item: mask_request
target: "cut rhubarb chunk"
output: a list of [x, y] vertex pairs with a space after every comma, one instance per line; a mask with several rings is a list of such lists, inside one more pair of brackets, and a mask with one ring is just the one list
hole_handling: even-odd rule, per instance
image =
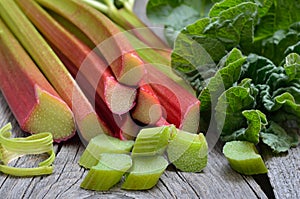
[[[80, 86], [85, 92], [89, 92], [93, 94], [97, 93], [96, 97], [101, 97], [103, 100], [113, 113], [118, 114], [122, 114], [128, 112], [133, 107], [136, 93], [135, 89], [131, 87], [125, 86], [117, 82], [110, 69], [107, 63], [86, 45], [79, 40], [51, 17], [40, 5], [33, 1], [23, 0], [19, 0], [18, 3], [25, 13], [44, 36], [55, 46], [54, 50], [58, 53], [62, 53], [66, 57], [71, 60], [75, 67], [70, 69], [67, 64], [68, 70], [72, 70], [74, 77]], [[90, 84], [91, 89], [87, 90], [82, 88], [86, 88], [86, 84]], [[74, 54], [74, 49], [76, 50]]]
[[263, 174], [268, 172], [268, 170], [265, 165], [254, 144], [246, 141], [232, 141], [226, 143], [223, 148], [223, 153], [229, 162], [232, 169], [242, 174], [247, 175]]
[[80, 1], [68, 0], [54, 0], [50, 1], [44, 0], [37, 0], [37, 2], [48, 9], [53, 11], [69, 20], [90, 38], [100, 51], [110, 66], [115, 76], [119, 82], [129, 85], [136, 85], [143, 79], [145, 72], [143, 62], [130, 44], [126, 37], [110, 19], [95, 9]]
[[178, 169], [182, 171], [189, 172], [200, 172], [206, 167], [208, 158], [208, 146], [205, 138], [202, 133], [198, 134], [194, 134], [180, 130], [179, 129], [177, 133], [173, 138], [173, 139], [168, 146], [167, 150], [167, 154], [170, 162]]
[[93, 166], [97, 165], [102, 153], [122, 153], [124, 154], [129, 153], [132, 148], [134, 142], [132, 141], [125, 141], [103, 134], [97, 136], [92, 139], [91, 140], [87, 146], [80, 159], [79, 162], [80, 165], [86, 168], [90, 168]]
[[162, 73], [152, 66], [148, 65], [146, 67], [147, 71], [147, 75], [145, 79], [146, 82], [151, 85], [151, 86], [163, 107], [166, 114], [166, 120], [170, 123], [176, 125], [177, 128], [190, 132], [194, 133], [198, 132], [199, 127], [200, 113], [200, 101], [193, 95], [171, 79]]
[[122, 189], [131, 190], [145, 190], [150, 189], [156, 185], [160, 177], [167, 167], [168, 165], [168, 161], [166, 160], [161, 156], [151, 156], [149, 157], [134, 157], [133, 160], [133, 164], [131, 168], [128, 172], [130, 172], [125, 176], [125, 180], [121, 187]]
[[39, 70], [26, 52], [0, 19], [0, 83], [1, 91], [5, 98], [11, 110], [19, 124], [22, 130], [30, 133], [51, 132], [55, 141], [64, 140], [73, 136], [75, 132], [75, 126], [72, 112], [67, 105], [59, 96]]
[[112, 187], [120, 181], [123, 175], [132, 165], [132, 161], [130, 156], [125, 154], [121, 154], [103, 153], [100, 157], [99, 163], [95, 166], [92, 167], [84, 179], [80, 186], [82, 188], [90, 190], [103, 191], [109, 190]]
[[176, 132], [176, 128], [172, 125], [168, 126], [156, 127], [142, 129], [138, 134], [136, 139], [134, 145], [132, 152], [132, 156], [147, 156], [162, 155], [166, 148], [169, 142], [170, 137]]

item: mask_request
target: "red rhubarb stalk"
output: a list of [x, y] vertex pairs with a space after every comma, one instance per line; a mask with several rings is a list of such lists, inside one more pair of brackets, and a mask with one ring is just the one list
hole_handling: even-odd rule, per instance
[[51, 132], [55, 141], [59, 142], [67, 139], [71, 137], [75, 134], [75, 126], [73, 118], [73, 114], [70, 109], [53, 88], [39, 70], [38, 68], [20, 44], [0, 19], [0, 85], [1, 91], [5, 98], [10, 108], [22, 130], [31, 133]]
[[176, 127], [184, 130], [190, 132], [197, 132], [199, 128], [200, 110], [200, 101], [193, 95], [171, 79], [152, 66], [148, 65], [146, 68], [147, 72], [146, 80], [151, 86], [163, 107], [166, 114], [166, 120], [170, 123], [176, 125]]
[[[94, 90], [103, 100], [113, 113], [118, 114], [122, 114], [128, 112], [133, 107], [136, 93], [135, 89], [131, 87], [125, 86], [117, 82], [106, 62], [103, 60], [87, 46], [69, 32], [57, 22], [44, 10], [35, 2], [31, 0], [18, 0], [18, 3], [25, 13], [44, 36], [62, 53], [76, 65], [75, 72], [75, 76], [79, 70], [81, 75], [85, 77], [88, 81], [83, 84], [89, 83]], [[82, 82], [78, 81], [79, 86], [83, 86]]]
[[0, 15], [20, 42], [35, 61], [40, 69], [65, 102], [69, 105], [73, 112], [78, 131], [84, 142], [88, 141], [92, 138], [100, 133], [109, 133], [109, 130], [105, 123], [99, 119], [95, 111], [88, 100], [84, 95], [79, 87], [73, 78], [48, 44], [14, 1], [0, 0]]
[[129, 85], [137, 85], [143, 77], [145, 73], [143, 62], [130, 44], [126, 37], [110, 19], [95, 9], [81, 2], [73, 0], [37, 0], [38, 3], [47, 8], [66, 18], [73, 23], [87, 35], [97, 46], [111, 68], [115, 76], [119, 82]]

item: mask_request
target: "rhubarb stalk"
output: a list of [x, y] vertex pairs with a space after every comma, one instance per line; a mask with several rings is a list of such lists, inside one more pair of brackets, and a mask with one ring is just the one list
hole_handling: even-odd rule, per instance
[[[113, 113], [118, 114], [122, 114], [128, 112], [133, 107], [136, 93], [135, 89], [131, 87], [125, 86], [117, 82], [106, 62], [103, 60], [93, 51], [69, 32], [57, 22], [44, 10], [35, 2], [31, 0], [19, 0], [18, 3], [25, 13], [44, 36], [62, 53], [70, 60], [71, 60], [76, 67], [74, 73], [76, 77], [78, 71], [80, 71], [80, 78], [75, 78], [78, 80], [84, 77], [87, 81], [83, 82], [77, 81], [81, 88], [87, 84], [91, 84], [92, 90], [91, 92], [97, 92], [97, 97], [101, 97], [103, 100]], [[120, 103], [120, 99], [122, 99], [122, 103]]]
[[200, 111], [200, 102], [197, 98], [171, 79], [152, 66], [147, 66], [147, 75], [145, 79], [146, 82], [151, 85], [151, 86], [159, 100], [166, 114], [166, 119], [168, 123], [174, 124], [177, 128], [182, 129], [186, 131], [194, 133], [198, 132], [199, 127]]
[[32, 133], [51, 132], [55, 141], [65, 140], [75, 134], [75, 127], [72, 113], [70, 109], [53, 88], [39, 70], [38, 68], [16, 39], [2, 21], [0, 19], [0, 83], [1, 91], [5, 98], [10, 108], [22, 130]]
[[73, 78], [48, 44], [14, 1], [0, 0], [0, 15], [28, 52], [37, 64], [40, 69], [45, 75], [62, 98], [69, 106], [73, 111], [79, 134], [82, 138], [82, 142], [86, 142], [99, 133], [111, 133], [105, 123], [99, 119], [95, 111]]
[[133, 48], [127, 39], [113, 22], [104, 15], [93, 8], [81, 2], [70, 0], [37, 0], [38, 3], [64, 17], [73, 23], [87, 35], [97, 46], [111, 68], [115, 76], [119, 82], [129, 85], [137, 85], [143, 77], [145, 73], [143, 62]]

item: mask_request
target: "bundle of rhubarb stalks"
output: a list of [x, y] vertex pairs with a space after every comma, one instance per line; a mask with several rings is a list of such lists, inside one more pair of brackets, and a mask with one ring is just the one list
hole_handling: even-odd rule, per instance
[[65, 141], [77, 132], [84, 144], [88, 143], [91, 139], [102, 133], [124, 140], [135, 139], [140, 130], [149, 127], [162, 126], [171, 124], [180, 129], [193, 133], [198, 133], [200, 103], [189, 86], [170, 69], [170, 57], [171, 49], [147, 27], [140, 21], [132, 11], [132, 1], [126, 1], [117, 8], [110, 0], [104, 2], [76, 0], [0, 0], [0, 84], [2, 93], [22, 130], [32, 133], [51, 132], [55, 142]]

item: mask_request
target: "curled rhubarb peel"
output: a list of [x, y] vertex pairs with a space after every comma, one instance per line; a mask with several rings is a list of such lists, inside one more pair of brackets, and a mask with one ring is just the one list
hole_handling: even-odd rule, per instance
[[39, 70], [38, 68], [2, 21], [0, 19], [0, 80], [1, 78], [0, 84], [1, 90], [10, 108], [22, 130], [30, 133], [51, 132], [55, 141], [59, 142], [73, 136], [75, 132], [75, 126], [72, 112], [65, 102], [60, 97]]
[[135, 86], [141, 81], [144, 76], [145, 72], [144, 64], [127, 39], [121, 32], [115, 24], [107, 17], [95, 9], [82, 2], [71, 0], [72, 1], [64, 0], [53, 0], [49, 1], [45, 0], [37, 0], [38, 3], [47, 8], [66, 18], [78, 27], [83, 32], [84, 32], [97, 47], [110, 66], [117, 80], [123, 84]]
[[[47, 175], [53, 173], [53, 168], [52, 164], [55, 159], [55, 153], [53, 149], [53, 137], [51, 133], [45, 133], [47, 132], [32, 135], [27, 137], [23, 137], [11, 138], [11, 131], [12, 127], [10, 123], [7, 124], [0, 129], [0, 157], [2, 164], [0, 164], [0, 172], [10, 175], [24, 177], [30, 176], [34, 176]], [[23, 168], [8, 166], [8, 163], [16, 158], [20, 157], [24, 155], [33, 154], [42, 154], [46, 152], [49, 156], [47, 159], [39, 163], [37, 167], [27, 168]]]
[[[31, 0], [17, 0], [18, 3], [25, 13], [44, 36], [49, 40], [51, 44], [55, 46], [57, 52], [64, 54], [68, 59], [72, 61], [75, 67], [71, 69], [74, 76], [81, 88], [87, 84], [90, 84], [92, 89], [87, 92], [97, 92], [97, 97], [101, 97], [113, 113], [118, 114], [122, 114], [128, 112], [134, 105], [134, 103], [136, 92], [134, 88], [123, 85], [116, 81], [107, 63], [99, 56], [87, 46], [78, 39], [57, 22], [42, 8], [35, 2]], [[83, 78], [88, 81], [79, 81]], [[76, 77], [79, 72], [80, 77]], [[65, 66], [70, 70], [69, 69], [68, 65]], [[120, 99], [122, 100], [120, 104]]]
[[66, 102], [73, 112], [78, 131], [81, 136], [84, 143], [86, 143], [93, 137], [100, 133], [104, 132], [106, 127], [102, 125], [94, 109], [77, 84], [71, 75], [45, 40], [22, 11], [14, 1], [8, 2], [4, 0], [0, 0], [0, 15], [20, 42], [31, 56], [41, 70], [60, 96]]

